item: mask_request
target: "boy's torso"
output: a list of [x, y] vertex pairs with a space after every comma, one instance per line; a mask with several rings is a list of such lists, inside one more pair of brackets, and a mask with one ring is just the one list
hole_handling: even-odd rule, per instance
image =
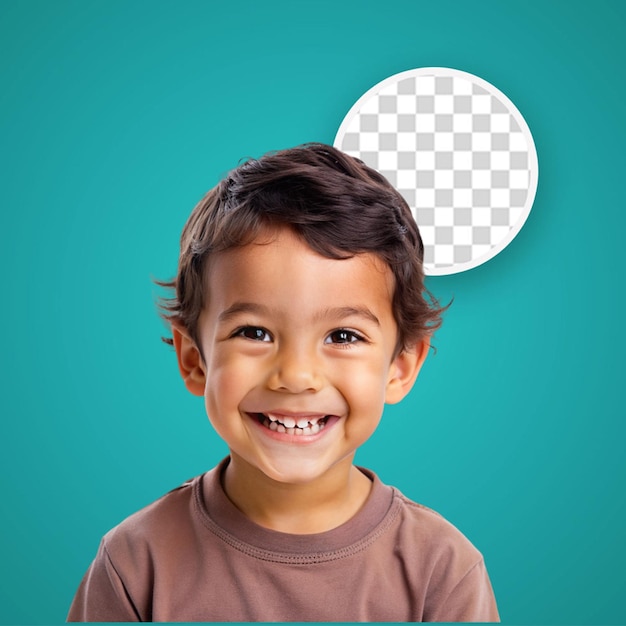
[[[315, 535], [290, 535], [265, 529], [253, 524], [229, 501], [221, 486], [220, 476], [228, 460], [213, 470], [190, 481], [125, 521], [105, 536], [97, 558], [84, 579], [69, 616], [69, 620], [225, 621], [493, 621], [499, 618], [481, 555], [460, 532], [433, 511], [407, 500], [396, 490], [381, 483], [373, 474], [365, 472], [374, 481], [371, 495], [364, 507], [352, 520], [333, 530]], [[89, 599], [99, 594], [102, 600], [95, 603]]]

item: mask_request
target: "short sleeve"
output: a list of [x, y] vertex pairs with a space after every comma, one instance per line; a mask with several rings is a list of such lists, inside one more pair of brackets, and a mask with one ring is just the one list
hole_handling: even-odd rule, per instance
[[78, 589], [71, 606], [67, 618], [67, 622], [128, 622], [141, 620], [108, 554], [103, 540], [100, 545], [97, 555], [87, 571]]
[[431, 614], [425, 616], [424, 621], [441, 622], [500, 622], [499, 615], [491, 583], [483, 560], [481, 558], [452, 589], [446, 597], [434, 609]]

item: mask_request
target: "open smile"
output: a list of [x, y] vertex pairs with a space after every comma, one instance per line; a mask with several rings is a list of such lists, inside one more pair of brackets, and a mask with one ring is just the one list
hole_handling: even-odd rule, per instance
[[328, 421], [333, 416], [329, 415], [287, 415], [267, 412], [269, 413], [251, 413], [250, 415], [258, 421], [263, 426], [271, 431], [281, 434], [285, 434], [299, 436], [308, 436], [315, 435], [325, 428]]

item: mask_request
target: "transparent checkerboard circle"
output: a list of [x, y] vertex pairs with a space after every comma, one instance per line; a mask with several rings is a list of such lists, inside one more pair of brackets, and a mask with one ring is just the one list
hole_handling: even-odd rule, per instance
[[535, 195], [538, 177], [538, 163], [533, 139], [525, 120], [512, 102], [491, 84], [472, 74], [449, 68], [418, 68], [389, 77], [365, 93], [349, 111], [338, 130], [334, 145], [346, 153], [357, 157], [386, 176], [407, 201], [419, 227], [425, 246], [424, 268], [427, 275], [443, 275], [461, 272], [478, 266], [495, 256], [513, 240], [528, 217]]

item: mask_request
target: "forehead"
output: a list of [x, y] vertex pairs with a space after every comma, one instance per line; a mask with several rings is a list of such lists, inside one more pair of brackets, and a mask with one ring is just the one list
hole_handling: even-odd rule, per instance
[[345, 259], [333, 259], [325, 257], [314, 251], [302, 240], [288, 229], [281, 229], [258, 238], [248, 245], [216, 254], [209, 263], [206, 274], [209, 308], [225, 308], [242, 299], [257, 302], [282, 310], [299, 309], [303, 312], [326, 306], [366, 306], [381, 314], [390, 313], [393, 294], [394, 280], [391, 270], [380, 258], [371, 253], [361, 254]]

